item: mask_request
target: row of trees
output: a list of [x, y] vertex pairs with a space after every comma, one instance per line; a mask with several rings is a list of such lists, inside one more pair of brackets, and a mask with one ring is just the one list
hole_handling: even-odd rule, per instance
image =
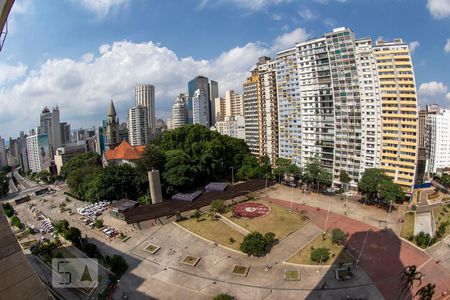
[[0, 198], [7, 195], [9, 191], [9, 178], [7, 177], [7, 173], [0, 171]]

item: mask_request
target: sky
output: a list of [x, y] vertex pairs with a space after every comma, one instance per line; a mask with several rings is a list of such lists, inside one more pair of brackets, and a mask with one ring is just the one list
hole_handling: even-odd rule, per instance
[[18, 136], [21, 130], [27, 132], [39, 124], [39, 115], [43, 107], [59, 106], [62, 120], [70, 123], [74, 128], [98, 126], [105, 117], [110, 99], [114, 100], [121, 121], [126, 121], [126, 110], [134, 105], [134, 87], [138, 84], [154, 84], [156, 92], [156, 117], [165, 119], [171, 116], [171, 107], [177, 95], [187, 91], [187, 82], [199, 74], [219, 82], [219, 94], [223, 95], [226, 90], [242, 91], [242, 84], [259, 57], [265, 55], [272, 57], [279, 51], [309, 38], [320, 36], [336, 27], [349, 26], [358, 37], [389, 40], [400, 37], [409, 44], [412, 52], [420, 107], [434, 103], [450, 108], [450, 0], [206, 0], [16, 0], [9, 18], [9, 31], [0, 58], [0, 136], [6, 138]]

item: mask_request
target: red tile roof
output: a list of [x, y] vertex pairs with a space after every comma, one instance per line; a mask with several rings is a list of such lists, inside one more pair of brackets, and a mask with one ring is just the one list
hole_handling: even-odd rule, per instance
[[107, 161], [112, 160], [120, 160], [118, 159], [127, 160], [136, 160], [140, 158], [144, 152], [145, 146], [134, 146], [136, 147], [131, 146], [128, 142], [124, 140], [120, 145], [111, 150], [107, 150], [105, 153], [105, 157]]

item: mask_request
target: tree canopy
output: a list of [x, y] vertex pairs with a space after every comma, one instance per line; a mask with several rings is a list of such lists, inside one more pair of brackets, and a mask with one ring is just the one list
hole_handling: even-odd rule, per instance
[[99, 154], [92, 152], [89, 152], [77, 155], [71, 159], [65, 164], [62, 166], [60, 174], [63, 178], [67, 178], [70, 173], [76, 170], [81, 169], [85, 167], [95, 167], [93, 166], [101, 167], [101, 158]]
[[241, 251], [249, 255], [257, 256], [261, 256], [265, 254], [269, 251], [269, 247], [272, 245], [275, 240], [275, 234], [271, 232], [266, 233], [264, 235], [258, 232], [253, 232], [247, 235], [246, 235], [243, 241], [240, 246]]
[[9, 180], [5, 172], [0, 171], [0, 199], [2, 196], [6, 196], [9, 191]]
[[380, 169], [375, 169], [366, 169], [361, 179], [358, 184], [358, 190], [365, 196], [369, 199], [372, 200], [378, 197], [382, 199], [387, 203], [399, 202], [404, 199], [405, 195], [400, 185], [394, 183], [390, 177], [384, 174], [384, 172]]

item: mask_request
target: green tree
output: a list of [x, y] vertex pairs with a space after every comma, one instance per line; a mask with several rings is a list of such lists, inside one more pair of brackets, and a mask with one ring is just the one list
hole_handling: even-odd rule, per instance
[[419, 296], [419, 299], [422, 300], [432, 300], [435, 293], [435, 289], [436, 285], [434, 284], [429, 283], [425, 286], [424, 286], [417, 291], [416, 296]]
[[109, 267], [112, 272], [116, 274], [119, 274], [125, 271], [128, 267], [128, 265], [125, 259], [120, 255], [113, 255], [112, 257], [108, 256], [105, 257], [105, 261]]
[[340, 173], [339, 179], [343, 187], [345, 186], [346, 187], [342, 189], [344, 190], [348, 190], [348, 184], [350, 183], [351, 179], [347, 172], [345, 170], [341, 170]]
[[224, 202], [223, 200], [217, 199], [218, 200], [213, 200], [211, 203], [209, 213], [213, 216], [218, 213], [220, 214], [224, 212], [225, 211], [225, 207]]
[[411, 266], [406, 266], [401, 273], [400, 290], [399, 298], [400, 298], [407, 293], [413, 288], [414, 282], [418, 281], [420, 286], [421, 282], [422, 276], [422, 274], [418, 271], [416, 266], [414, 265], [409, 265]]
[[78, 247], [82, 246], [81, 245], [81, 232], [78, 228], [74, 227], [70, 227], [69, 229], [63, 232], [63, 235], [65, 239], [73, 243], [74, 244]]
[[147, 195], [143, 195], [138, 198], [138, 202], [140, 205], [144, 205], [151, 204], [151, 200], [150, 196], [146, 194]]
[[236, 298], [228, 294], [222, 293], [217, 295], [212, 299], [215, 300], [233, 300]]
[[12, 171], [13, 167], [9, 166], [10, 165], [6, 165], [0, 168], [0, 172], [2, 172], [6, 174]]
[[320, 166], [320, 162], [317, 160], [311, 160], [306, 166], [303, 173], [303, 180], [309, 184], [314, 185], [317, 187], [317, 191], [319, 191], [321, 185], [325, 185], [330, 186], [332, 182], [332, 176], [330, 172], [329, 172], [324, 168]]
[[440, 179], [442, 184], [443, 184], [446, 189], [446, 192], [448, 192], [448, 190], [450, 187], [450, 175], [448, 174], [443, 174]]
[[275, 234], [272, 232], [268, 232], [264, 234], [264, 239], [266, 240], [267, 244], [272, 245], [275, 241]]
[[261, 233], [257, 232], [253, 232], [247, 235], [246, 235], [243, 241], [240, 245], [240, 247], [241, 251], [249, 255], [257, 256], [261, 256], [267, 253], [268, 247], [268, 243], [266, 239]]
[[14, 227], [20, 228], [21, 222], [21, 220], [16, 216], [12, 216], [11, 221], [11, 225], [16, 226]]
[[386, 176], [381, 169], [370, 168], [372, 169], [366, 169], [361, 179], [358, 183], [358, 189], [363, 195], [372, 200], [376, 198], [380, 190], [380, 186], [384, 180], [389, 182], [390, 178]]
[[73, 170], [81, 169], [85, 167], [101, 167], [101, 159], [100, 155], [94, 152], [89, 152], [77, 155], [69, 160], [61, 169], [60, 175], [64, 178], [67, 178], [71, 172], [75, 171]]
[[103, 227], [104, 222], [103, 219], [98, 218], [100, 219], [95, 219], [95, 226], [96, 228], [100, 228]]
[[319, 191], [319, 187], [323, 185], [330, 186], [331, 186], [332, 182], [332, 175], [330, 172], [323, 168], [321, 168], [320, 172], [319, 172], [317, 180], [318, 184], [318, 189]]
[[6, 216], [9, 218], [11, 218], [14, 214], [14, 209], [11, 205], [10, 203], [6, 203], [2, 204], [2, 206]]
[[196, 175], [196, 168], [191, 166], [191, 161], [188, 155], [184, 151], [180, 150], [171, 150], [166, 152], [166, 156], [165, 171], [163, 175], [163, 179], [165, 183], [166, 187], [166, 192], [170, 195], [183, 190], [192, 186]]
[[346, 233], [339, 228], [336, 228], [332, 230], [332, 241], [337, 244], [343, 245], [344, 244], [347, 237]]
[[90, 243], [86, 243], [86, 245], [84, 247], [84, 251], [88, 257], [94, 258], [98, 256], [99, 250], [98, 252], [98, 247], [94, 244]]
[[69, 225], [68, 221], [63, 219], [64, 220], [59, 220], [57, 221], [53, 224], [55, 232], [59, 234], [62, 234], [69, 229]]
[[390, 204], [396, 202], [400, 202], [404, 200], [405, 196], [405, 194], [401, 186], [395, 183], [390, 179], [388, 180], [384, 180], [380, 183], [379, 188], [379, 195], [385, 202]]
[[1, 198], [7, 195], [9, 191], [9, 179], [5, 173], [1, 171], [0, 172], [0, 198]]
[[327, 261], [330, 257], [330, 252], [328, 248], [322, 247], [321, 248], [317, 248], [313, 249], [310, 255], [311, 262], [312, 261], [319, 263], [323, 263]]

